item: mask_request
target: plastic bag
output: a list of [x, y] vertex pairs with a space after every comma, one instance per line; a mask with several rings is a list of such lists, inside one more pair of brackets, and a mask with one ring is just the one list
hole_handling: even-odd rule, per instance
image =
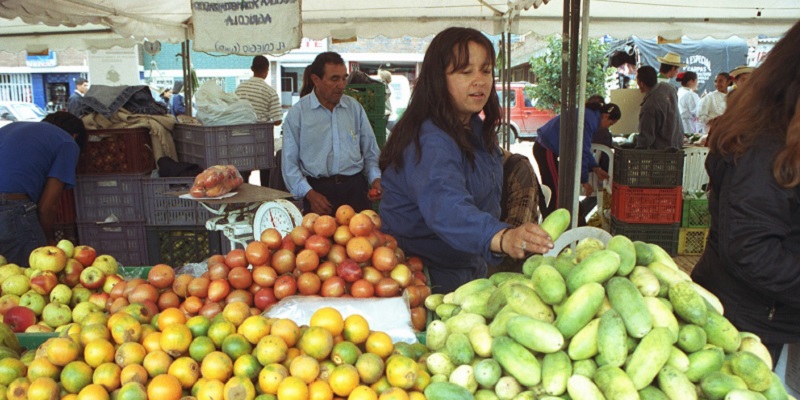
[[222, 196], [232, 191], [242, 185], [244, 181], [241, 175], [234, 165], [229, 165], [224, 166], [220, 165], [216, 165], [206, 169], [195, 178], [194, 183], [189, 192], [191, 196], [197, 198]]
[[246, 100], [241, 99], [233, 93], [226, 93], [214, 80], [209, 80], [202, 84], [195, 95], [195, 105], [197, 109], [197, 119], [207, 126], [216, 126], [246, 124], [252, 124], [257, 122], [257, 118], [256, 113], [251, 104]]
[[332, 307], [339, 311], [344, 319], [353, 314], [358, 314], [364, 317], [369, 323], [370, 331], [380, 331], [389, 335], [393, 342], [417, 343], [417, 339], [411, 323], [411, 315], [407, 302], [401, 297], [379, 298], [342, 298], [299, 296], [291, 296], [283, 299], [266, 311], [264, 315], [271, 318], [284, 318], [293, 320], [297, 325], [308, 325], [311, 317], [316, 310], [323, 307]]

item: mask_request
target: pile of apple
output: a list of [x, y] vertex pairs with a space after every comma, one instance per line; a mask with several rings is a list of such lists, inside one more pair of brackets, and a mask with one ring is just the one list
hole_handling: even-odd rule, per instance
[[0, 291], [0, 320], [16, 332], [52, 332], [54, 328], [80, 319], [92, 311], [102, 310], [109, 297], [108, 293], [115, 284], [123, 280], [118, 274], [118, 264], [112, 255], [98, 255], [93, 247], [82, 245], [76, 246], [68, 240], [62, 240], [55, 246], [46, 246], [35, 249], [29, 256], [29, 268], [24, 268], [14, 264], [8, 264], [5, 259], [0, 259]]

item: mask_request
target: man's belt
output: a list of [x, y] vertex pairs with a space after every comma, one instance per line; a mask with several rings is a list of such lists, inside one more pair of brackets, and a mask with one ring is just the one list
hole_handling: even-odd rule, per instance
[[29, 198], [27, 194], [23, 193], [0, 193], [0, 201], [6, 201], [25, 200], [29, 200]]
[[352, 176], [344, 175], [335, 175], [327, 177], [314, 178], [310, 177], [306, 178], [312, 183], [317, 183], [340, 184], [351, 181], [354, 179], [361, 179], [362, 174], [358, 173], [360, 174], [350, 175]]

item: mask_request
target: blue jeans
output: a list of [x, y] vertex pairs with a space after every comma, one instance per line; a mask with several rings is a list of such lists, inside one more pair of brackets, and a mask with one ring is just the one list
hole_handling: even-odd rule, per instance
[[23, 266], [28, 266], [30, 253], [36, 248], [47, 245], [47, 241], [38, 219], [36, 204], [29, 200], [11, 200], [0, 204], [0, 254], [6, 257], [8, 262]]

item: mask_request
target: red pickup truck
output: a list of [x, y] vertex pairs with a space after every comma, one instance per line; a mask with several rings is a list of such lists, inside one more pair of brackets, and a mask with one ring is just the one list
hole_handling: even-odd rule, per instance
[[[536, 101], [528, 97], [524, 89], [531, 83], [523, 82], [511, 82], [509, 92], [511, 101], [510, 106], [510, 118], [511, 116], [510, 129], [511, 134], [510, 141], [512, 144], [519, 140], [534, 140], [537, 136], [537, 129], [546, 123], [556, 115], [554, 111], [550, 110], [543, 110], [535, 107]], [[500, 83], [496, 83], [496, 90], [502, 106], [504, 103], [504, 88]], [[503, 115], [505, 118], [505, 111]]]

